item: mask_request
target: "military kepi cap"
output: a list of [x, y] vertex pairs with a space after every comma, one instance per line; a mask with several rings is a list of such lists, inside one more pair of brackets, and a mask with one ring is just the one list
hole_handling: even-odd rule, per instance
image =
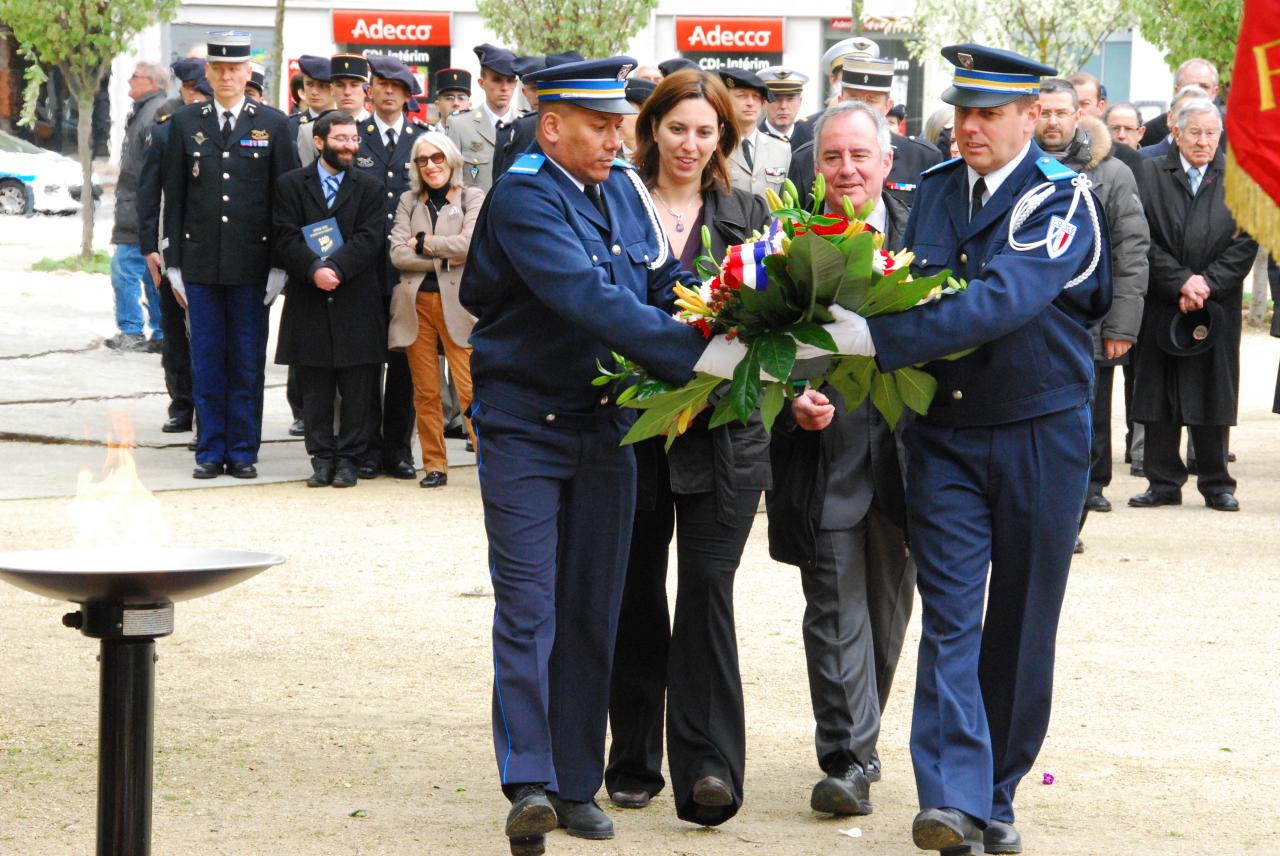
[[207, 51], [208, 61], [233, 63], [248, 62], [251, 54], [251, 39], [248, 33], [232, 30], [208, 32]]
[[370, 68], [368, 59], [364, 55], [358, 54], [343, 53], [332, 56], [330, 60], [330, 80], [347, 79], [356, 79], [365, 82], [369, 82]]
[[261, 64], [255, 63], [251, 63], [251, 78], [247, 85], [255, 89], [260, 97], [265, 92], [265, 69]]
[[625, 98], [638, 107], [643, 105], [648, 98], [655, 91], [657, 84], [649, 80], [635, 77], [625, 80]]
[[761, 78], [754, 73], [742, 68], [730, 67], [717, 71], [726, 88], [731, 89], [750, 89], [759, 93], [766, 101], [771, 102], [775, 100], [773, 94]]
[[481, 67], [489, 69], [497, 74], [510, 77], [516, 75], [514, 64], [516, 60], [516, 55], [508, 50], [486, 43], [473, 48]]
[[865, 37], [858, 36], [842, 40], [834, 45], [825, 52], [821, 59], [821, 66], [830, 74], [837, 74], [841, 72], [844, 59], [848, 56], [857, 54], [873, 58], [879, 58], [879, 47], [877, 43]]
[[301, 55], [298, 60], [300, 71], [307, 77], [320, 82], [330, 83], [330, 58], [311, 55]]
[[783, 66], [772, 66], [762, 70], [757, 75], [774, 94], [798, 94], [802, 92], [804, 86], [808, 81], [808, 77], [802, 73]]
[[460, 92], [470, 95], [472, 90], [472, 82], [471, 73], [465, 69], [451, 68], [445, 68], [437, 71], [434, 78], [436, 97], [444, 93], [453, 91]]
[[1057, 69], [1010, 51], [971, 44], [945, 46], [941, 52], [943, 57], [955, 67], [952, 85], [941, 96], [944, 102], [959, 107], [997, 107], [1011, 102], [1023, 96], [1039, 94], [1041, 77], [1057, 76]]
[[523, 79], [524, 83], [535, 87], [539, 103], [565, 103], [600, 112], [619, 114], [633, 114], [638, 112], [633, 104], [625, 98], [626, 77], [636, 65], [636, 60], [625, 55], [611, 58], [564, 63], [529, 74]]
[[894, 74], [894, 61], [890, 59], [880, 59], [855, 54], [844, 57], [841, 75], [841, 88], [887, 93], [891, 90]]

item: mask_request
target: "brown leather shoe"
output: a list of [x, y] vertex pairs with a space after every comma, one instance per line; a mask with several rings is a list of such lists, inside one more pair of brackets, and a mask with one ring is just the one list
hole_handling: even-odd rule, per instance
[[651, 801], [651, 794], [645, 789], [640, 788], [614, 791], [610, 793], [610, 800], [615, 806], [625, 809], [641, 809], [647, 807]]
[[712, 776], [705, 776], [695, 781], [692, 791], [693, 802], [702, 806], [720, 807], [732, 805], [733, 801], [733, 794], [728, 784], [718, 777]]

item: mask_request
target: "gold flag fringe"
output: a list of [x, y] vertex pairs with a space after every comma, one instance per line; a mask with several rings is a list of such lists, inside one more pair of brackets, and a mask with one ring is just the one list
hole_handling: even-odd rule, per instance
[[1226, 204], [1232, 213], [1238, 227], [1249, 234], [1275, 259], [1280, 259], [1280, 204], [1274, 199], [1239, 165], [1229, 147], [1226, 153], [1226, 171], [1224, 183]]

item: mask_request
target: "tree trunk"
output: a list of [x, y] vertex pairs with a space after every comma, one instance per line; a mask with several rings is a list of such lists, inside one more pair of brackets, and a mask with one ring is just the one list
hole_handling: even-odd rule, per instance
[[[285, 0], [277, 0], [275, 14], [273, 47], [272, 54], [272, 71], [276, 89], [275, 96], [284, 99], [279, 102], [281, 108], [286, 114], [291, 112], [293, 106], [290, 101], [291, 93], [288, 80], [281, 77], [285, 70], [284, 59], [283, 32], [285, 13]], [[285, 94], [280, 96], [282, 89]]]
[[1269, 281], [1267, 273], [1267, 254], [1265, 250], [1259, 250], [1252, 269], [1252, 278], [1250, 294], [1250, 306], [1247, 318], [1249, 326], [1260, 326], [1265, 316], [1269, 294]]
[[82, 182], [80, 195], [82, 228], [80, 252], [80, 259], [86, 263], [92, 258], [95, 217], [92, 177], [92, 129], [94, 100], [97, 90], [97, 86], [82, 86], [76, 94], [79, 114], [77, 124], [77, 146], [81, 167]]
[[851, 36], [859, 36], [863, 34], [863, 0], [851, 0]]

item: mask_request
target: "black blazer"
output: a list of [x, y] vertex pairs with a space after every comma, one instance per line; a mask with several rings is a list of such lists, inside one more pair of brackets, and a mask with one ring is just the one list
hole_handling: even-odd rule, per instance
[[[824, 431], [806, 431], [797, 427], [788, 404], [774, 424], [770, 450], [775, 483], [767, 498], [770, 554], [775, 560], [799, 566], [813, 561], [818, 528], [850, 528], [863, 518], [873, 505], [905, 530], [905, 451], [883, 418], [868, 400], [848, 414], [841, 395], [828, 385], [821, 390], [835, 405], [835, 418]], [[886, 192], [881, 196], [887, 213], [885, 247], [899, 249], [909, 212], [907, 207]]]
[[[274, 228], [278, 257], [288, 276], [275, 361], [281, 364], [330, 367], [342, 367], [381, 363], [385, 357], [388, 325], [378, 262], [384, 248], [382, 184], [355, 168], [346, 170], [332, 209], [326, 206], [316, 163], [285, 174], [277, 183]], [[336, 220], [343, 239], [343, 245], [322, 261], [306, 242], [301, 228], [330, 217]], [[341, 278], [341, 284], [330, 293], [315, 286], [312, 274], [322, 266], [333, 268]]]

